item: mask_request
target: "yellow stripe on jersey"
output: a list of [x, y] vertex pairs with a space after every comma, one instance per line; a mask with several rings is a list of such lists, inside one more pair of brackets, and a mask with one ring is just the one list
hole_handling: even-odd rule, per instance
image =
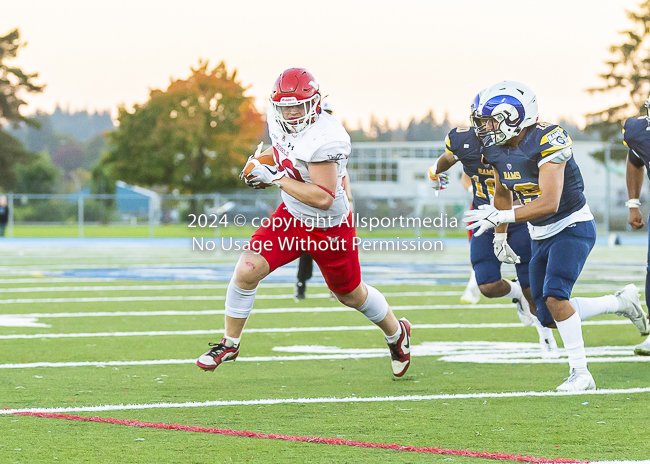
[[451, 150], [450, 143], [449, 135], [447, 135], [445, 139], [445, 152], [450, 154], [453, 155], [454, 155], [453, 151]]
[[[626, 140], [623, 140], [623, 144], [627, 147], [629, 148], [626, 142], [624, 141]], [[623, 137], [625, 134], [625, 128], [623, 128], [622, 131]]]
[[554, 130], [546, 134], [541, 138], [540, 143], [540, 147], [546, 144], [550, 144], [551, 146], [541, 152], [541, 156], [544, 157], [563, 149], [568, 147], [572, 144], [572, 140], [570, 136], [560, 127], [556, 127]]

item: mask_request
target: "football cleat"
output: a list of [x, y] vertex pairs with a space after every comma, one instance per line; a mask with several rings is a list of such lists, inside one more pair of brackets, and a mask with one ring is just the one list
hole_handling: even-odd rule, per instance
[[621, 308], [615, 314], [629, 318], [639, 331], [641, 335], [649, 335], [650, 331], [648, 325], [648, 318], [642, 308], [639, 296], [638, 288], [633, 284], [629, 284], [614, 294], [618, 301]]
[[634, 353], [637, 355], [646, 356], [650, 356], [650, 337], [640, 344], [636, 346], [635, 345]]
[[590, 372], [588, 371], [585, 373], [579, 374], [573, 369], [570, 370], [570, 375], [566, 381], [555, 389], [561, 391], [574, 392], [581, 391], [585, 391], [596, 390], [595, 382]]
[[402, 330], [402, 333], [398, 340], [394, 343], [389, 343], [388, 345], [391, 355], [391, 365], [394, 376], [399, 377], [404, 376], [410, 365], [410, 336], [411, 326], [409, 322], [406, 318], [403, 318], [398, 321]]
[[306, 297], [306, 282], [302, 281], [297, 281], [294, 288], [294, 299], [297, 303], [300, 300], [304, 300]]
[[478, 287], [473, 288], [467, 287], [460, 299], [461, 302], [467, 304], [477, 304], [481, 298], [481, 294]]
[[480, 290], [476, 282], [473, 271], [472, 272], [472, 276], [467, 284], [465, 290], [460, 299], [461, 302], [465, 304], [476, 304], [481, 300], [481, 295]]
[[556, 359], [560, 358], [560, 353], [556, 342], [554, 338], [547, 338], [545, 339], [540, 339], [541, 354], [543, 359]]
[[212, 348], [198, 358], [196, 363], [199, 368], [208, 371], [214, 371], [222, 362], [235, 361], [239, 353], [240, 344], [234, 345], [230, 341], [225, 338], [223, 338], [220, 343], [208, 343]]

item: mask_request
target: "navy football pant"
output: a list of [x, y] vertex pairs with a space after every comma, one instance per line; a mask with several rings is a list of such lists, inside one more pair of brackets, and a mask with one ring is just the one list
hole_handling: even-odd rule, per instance
[[591, 220], [586, 222], [579, 222], [571, 225], [552, 237], [540, 240], [532, 240], [532, 257], [529, 265], [532, 297], [537, 307], [537, 317], [542, 324], [547, 327], [552, 325], [554, 321], [546, 304], [546, 298], [551, 297], [561, 300], [569, 300], [574, 285], [577, 280], [596, 239], [595, 221]]
[[[472, 236], [470, 244], [470, 256], [472, 265], [475, 272], [478, 285], [493, 283], [501, 280], [502, 278], [500, 269], [502, 264], [495, 255], [493, 245], [494, 233], [494, 229], [490, 229], [479, 236]], [[531, 240], [528, 230], [527, 223], [513, 223], [508, 225], [508, 243], [513, 250], [521, 258], [521, 263], [515, 265], [517, 276], [522, 288], [528, 288], [530, 285], [529, 272], [529, 262], [531, 258]]]

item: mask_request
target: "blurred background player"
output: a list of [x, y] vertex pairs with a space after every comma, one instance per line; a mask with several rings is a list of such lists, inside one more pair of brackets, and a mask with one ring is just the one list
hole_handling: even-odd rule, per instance
[[[525, 223], [521, 223], [500, 234], [495, 234], [493, 230], [479, 236], [473, 235], [470, 240], [470, 255], [474, 276], [480, 292], [488, 298], [508, 297], [516, 304], [518, 317], [525, 326], [534, 325], [537, 330], [543, 357], [560, 357], [555, 340], [551, 329], [542, 326], [531, 313], [531, 306], [534, 313], [534, 304], [531, 298], [528, 267], [531, 255], [530, 237]], [[481, 151], [482, 147], [474, 129], [469, 127], [458, 127], [451, 130], [445, 139], [445, 152], [429, 169], [429, 180], [433, 189], [444, 189], [448, 183], [448, 176], [444, 173], [460, 160], [464, 172], [471, 180], [473, 197], [471, 208], [475, 209], [485, 205], [490, 205], [494, 188], [494, 179], [492, 167], [483, 163]], [[509, 281], [501, 277], [501, 262], [515, 264], [518, 281]], [[470, 114], [478, 107], [480, 92], [472, 102]]]
[[9, 210], [7, 197], [4, 195], [0, 195], [0, 236], [4, 236], [5, 234], [7, 222], [8, 222]]
[[[297, 281], [294, 290], [294, 298], [296, 301], [305, 299], [306, 295], [306, 282], [313, 277], [313, 259], [310, 254], [306, 253], [299, 258], [297, 277]], [[353, 209], [352, 199], [353, 200], [349, 177], [347, 170], [343, 179], [343, 186], [350, 205], [350, 209]], [[332, 115], [333, 111], [331, 104], [327, 101], [323, 101], [321, 107], [322, 111]], [[334, 298], [333, 292], [330, 298]]]
[[[570, 369], [569, 378], [556, 389], [560, 391], [584, 391], [597, 389], [594, 380], [588, 369], [581, 325], [581, 321], [600, 314], [613, 313], [630, 318], [641, 334], [648, 334], [648, 321], [641, 307], [637, 287], [631, 284], [611, 295], [594, 298], [571, 298], [572, 289], [596, 240], [595, 223], [583, 193], [584, 187], [581, 174], [572, 153], [572, 140], [564, 129], [556, 125], [538, 122], [537, 96], [527, 85], [513, 81], [502, 81], [486, 89], [472, 118], [483, 148], [483, 157], [494, 169], [494, 205], [483, 205], [478, 209], [466, 211], [464, 220], [475, 232], [473, 239], [494, 227], [498, 233], [506, 232], [510, 223], [528, 222], [532, 246], [532, 257], [529, 264], [531, 291], [536, 307], [537, 317], [545, 327], [557, 327], [567, 352]], [[513, 209], [513, 192], [524, 206]]]
[[[376, 289], [362, 281], [357, 247], [351, 247], [356, 234], [352, 224], [349, 203], [342, 185], [351, 148], [350, 138], [345, 129], [335, 118], [321, 110], [319, 85], [314, 76], [303, 68], [291, 68], [281, 73], [272, 89], [267, 116], [269, 133], [276, 162], [275, 167], [263, 164], [254, 167], [245, 179], [246, 183], [254, 187], [266, 184], [280, 188], [283, 201], [272, 215], [267, 227], [261, 227], [254, 232], [248, 249], [242, 253], [226, 292], [224, 338], [218, 343], [209, 343], [210, 349], [198, 358], [196, 363], [202, 370], [213, 371], [223, 362], [235, 360], [239, 353], [242, 333], [253, 306], [259, 282], [276, 269], [298, 258], [308, 250], [319, 266], [328, 287], [344, 305], [355, 308], [383, 331], [390, 351], [392, 373], [397, 377], [404, 375], [410, 365], [410, 323], [405, 318], [397, 320], [383, 295]], [[326, 245], [306, 249], [309, 242]], [[282, 227], [272, 226], [280, 220]], [[286, 246], [286, 242], [297, 243], [293, 246]]]
[[[650, 97], [644, 102], [647, 115], [629, 119], [625, 121], [623, 132], [624, 136], [624, 142], [629, 149], [627, 158], [626, 179], [628, 198], [626, 205], [629, 209], [628, 223], [635, 229], [640, 229], [645, 225], [639, 209], [641, 191], [644, 179], [644, 169], [650, 167]], [[648, 248], [648, 255], [645, 290], [646, 308], [650, 308], [650, 262], [650, 247]], [[639, 355], [650, 356], [650, 336], [644, 342], [636, 346], [634, 352]], [[650, 169], [646, 173], [650, 176]]]

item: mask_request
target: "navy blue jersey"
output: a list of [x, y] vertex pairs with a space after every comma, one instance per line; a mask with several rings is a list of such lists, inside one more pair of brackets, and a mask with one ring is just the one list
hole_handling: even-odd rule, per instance
[[650, 125], [646, 116], [635, 118], [631, 118], [625, 121], [623, 130], [624, 140], [624, 144], [630, 149], [628, 157], [631, 163], [637, 167], [646, 166], [648, 175], [650, 176]]
[[[539, 187], [539, 167], [549, 161], [564, 161], [567, 157], [572, 141], [566, 131], [559, 126], [545, 123], [539, 123], [534, 126], [530, 127], [517, 147], [512, 147], [496, 145], [483, 149], [483, 155], [486, 161], [496, 168], [500, 178], [501, 183], [515, 194], [523, 205], [535, 199], [541, 194]], [[564, 183], [558, 211], [550, 215], [529, 222], [535, 226], [542, 226], [554, 223], [581, 209], [586, 203], [583, 180], [579, 169], [572, 155], [566, 162], [564, 173]]]
[[490, 204], [490, 199], [494, 194], [494, 188], [495, 182], [493, 168], [489, 165], [483, 164], [481, 151], [482, 147], [474, 129], [466, 127], [459, 127], [451, 130], [446, 137], [445, 143], [446, 143], [445, 151], [453, 155], [462, 163], [464, 172], [471, 178], [473, 186], [474, 195], [472, 204], [475, 210], [480, 205]]

